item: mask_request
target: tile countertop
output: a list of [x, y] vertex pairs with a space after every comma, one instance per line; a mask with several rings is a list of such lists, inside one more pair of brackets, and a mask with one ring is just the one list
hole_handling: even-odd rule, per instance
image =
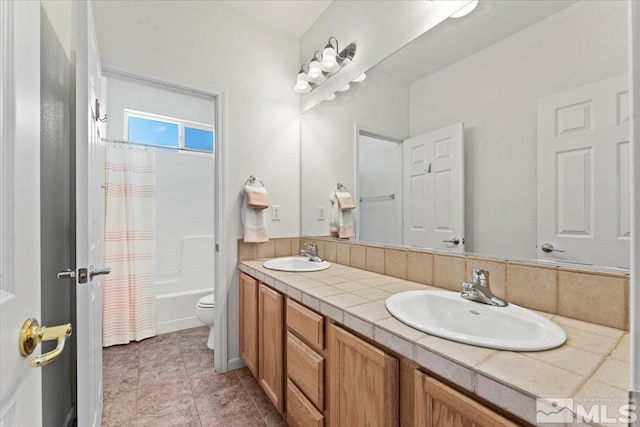
[[[409, 327], [392, 317], [385, 307], [385, 300], [392, 294], [410, 290], [439, 289], [434, 287], [337, 264], [320, 272], [296, 273], [268, 270], [262, 266], [264, 259], [239, 262], [239, 269], [312, 309], [413, 361], [430, 371], [531, 423], [536, 424], [536, 397], [572, 398], [589, 412], [591, 405], [606, 403], [608, 417], [617, 418], [619, 405], [627, 403], [630, 366], [629, 358], [630, 348], [629, 334], [625, 331], [542, 312], [537, 313], [552, 320], [563, 328], [567, 334], [567, 342], [559, 348], [537, 352], [511, 352], [472, 346], [429, 335]], [[627, 425], [605, 423], [602, 425]]]

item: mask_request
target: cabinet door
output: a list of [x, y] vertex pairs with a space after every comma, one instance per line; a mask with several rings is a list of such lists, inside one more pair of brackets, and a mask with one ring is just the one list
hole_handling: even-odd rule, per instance
[[260, 283], [259, 292], [259, 361], [258, 380], [265, 392], [279, 412], [283, 412], [283, 363], [284, 359], [283, 344], [283, 298], [281, 294]]
[[242, 272], [240, 275], [239, 294], [240, 300], [240, 355], [251, 372], [257, 377], [258, 371], [258, 281]]
[[415, 370], [415, 412], [414, 427], [517, 427], [517, 425], [465, 395], [417, 370]]
[[329, 414], [332, 427], [340, 426], [349, 427], [353, 426], [388, 427], [398, 426], [398, 360], [343, 329], [332, 324], [329, 328], [329, 389], [330, 399]]

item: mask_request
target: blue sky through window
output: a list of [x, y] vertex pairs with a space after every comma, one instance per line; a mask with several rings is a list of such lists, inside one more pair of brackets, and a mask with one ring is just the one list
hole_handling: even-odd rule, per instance
[[213, 131], [204, 130], [187, 127], [184, 128], [185, 136], [185, 148], [195, 149], [213, 152], [214, 150], [214, 136]]
[[171, 147], [179, 147], [179, 129], [177, 124], [130, 116], [128, 118], [128, 141], [154, 144]]

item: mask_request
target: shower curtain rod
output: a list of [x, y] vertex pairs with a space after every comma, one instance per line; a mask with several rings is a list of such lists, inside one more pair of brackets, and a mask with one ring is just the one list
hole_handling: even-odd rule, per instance
[[211, 151], [208, 151], [188, 148], [178, 147], [172, 147], [155, 144], [134, 142], [132, 141], [111, 139], [105, 138], [101, 138], [102, 142], [106, 142], [126, 144], [139, 146], [159, 148], [167, 149], [171, 150], [175, 150], [200, 153], [213, 154]]

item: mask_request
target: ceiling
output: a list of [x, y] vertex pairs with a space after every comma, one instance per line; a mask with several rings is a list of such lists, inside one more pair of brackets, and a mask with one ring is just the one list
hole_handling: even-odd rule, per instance
[[376, 70], [395, 77], [410, 84], [516, 33], [527, 27], [560, 11], [574, 4], [578, 0], [556, 0], [552, 1], [532, 0], [480, 0], [475, 10], [464, 18], [448, 19], [393, 54], [385, 60], [375, 66]]
[[219, 0], [215, 3], [220, 5], [248, 18], [280, 31], [299, 40], [330, 4], [333, 0]]

